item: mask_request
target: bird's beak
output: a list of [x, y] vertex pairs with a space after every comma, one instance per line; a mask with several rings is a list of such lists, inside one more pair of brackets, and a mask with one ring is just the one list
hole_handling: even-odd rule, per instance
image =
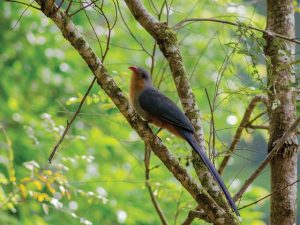
[[137, 67], [135, 66], [130, 66], [128, 69], [132, 70], [133, 72], [137, 72]]

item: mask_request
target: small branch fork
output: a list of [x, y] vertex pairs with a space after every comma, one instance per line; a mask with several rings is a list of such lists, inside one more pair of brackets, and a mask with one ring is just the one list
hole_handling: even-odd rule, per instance
[[267, 156], [262, 162], [259, 166], [252, 174], [244, 183], [241, 188], [236, 194], [233, 199], [236, 201], [237, 200], [241, 197], [250, 185], [258, 176], [261, 173], [271, 160], [283, 146], [285, 142], [290, 135], [290, 134], [296, 130], [298, 125], [300, 122], [300, 117], [298, 117], [294, 122], [279, 140], [272, 150], [271, 150]]
[[246, 110], [238, 128], [239, 129], [237, 129], [232, 142], [228, 150], [228, 152], [221, 163], [218, 171], [220, 175], [223, 173], [226, 166], [230, 158], [235, 150], [240, 139], [243, 131], [247, 126], [249, 124], [249, 120], [252, 113], [257, 103], [262, 102], [266, 107], [268, 104], [268, 100], [266, 96], [260, 95], [258, 95], [254, 97], [249, 104]]
[[198, 206], [193, 210], [192, 210], [189, 212], [187, 217], [182, 224], [183, 225], [190, 225], [193, 221], [196, 218], [207, 221], [210, 223], [211, 223], [211, 222], [203, 210]]
[[289, 188], [289, 187], [294, 185], [300, 181], [300, 179], [297, 179], [297, 180], [286, 186], [275, 190], [269, 194], [261, 198], [256, 201], [249, 204], [243, 206], [238, 209], [241, 210], [245, 208], [249, 207], [253, 205], [255, 205], [260, 202], [269, 197], [273, 194], [277, 192], [282, 191], [287, 188]]

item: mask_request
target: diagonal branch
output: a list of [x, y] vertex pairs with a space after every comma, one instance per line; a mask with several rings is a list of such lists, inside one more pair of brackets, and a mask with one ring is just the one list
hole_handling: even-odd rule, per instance
[[96, 76], [92, 81], [87, 90], [84, 96], [80, 102], [80, 103], [76, 111], [72, 116], [69, 122], [68, 120], [67, 123], [66, 128], [65, 128], [63, 133], [60, 138], [57, 142], [52, 151], [48, 159], [49, 163], [51, 164], [53, 158], [57, 151], [59, 147], [63, 141], [66, 135], [71, 127], [72, 124], [80, 112], [82, 107], [94, 84], [96, 80]]
[[240, 198], [250, 185], [258, 176], [261, 173], [271, 160], [283, 146], [284, 145], [286, 140], [290, 137], [290, 134], [296, 130], [298, 125], [300, 122], [300, 117], [298, 117], [291, 126], [290, 126], [279, 140], [272, 150], [269, 153], [262, 163], [259, 166], [252, 174], [244, 183], [240, 190], [238, 191], [234, 197], [234, 199], [235, 201]]
[[273, 194], [277, 192], [282, 191], [287, 188], [296, 184], [300, 181], [300, 179], [297, 179], [297, 180], [293, 182], [288, 185], [278, 189], [276, 189], [269, 194], [261, 198], [256, 201], [249, 204], [243, 206], [238, 209], [241, 210], [245, 208], [249, 207], [253, 205], [255, 205], [260, 202], [269, 197]]
[[253, 110], [258, 102], [262, 102], [266, 107], [268, 104], [268, 98], [262, 95], [256, 95], [251, 101], [248, 106], [246, 110], [238, 128], [236, 131], [235, 135], [231, 144], [228, 150], [228, 152], [226, 156], [224, 158], [218, 170], [219, 174], [222, 174], [230, 158], [235, 150], [237, 145], [240, 140], [243, 130], [246, 128]]
[[210, 223], [212, 222], [207, 218], [206, 218], [207, 216], [203, 210], [198, 206], [193, 210], [190, 210], [187, 217], [181, 225], [190, 225], [196, 217], [197, 218], [203, 220], [205, 220], [209, 222]]
[[271, 30], [266, 30], [244, 24], [240, 22], [233, 22], [219, 19], [213, 18], [190, 18], [181, 21], [177, 23], [174, 27], [175, 30], [182, 28], [187, 23], [198, 22], [202, 22], [206, 21], [220, 23], [226, 24], [238, 27], [242, 27], [248, 29], [254, 30], [260, 32], [264, 34], [272, 37], [272, 36], [276, 37], [292, 42], [297, 43], [295, 44], [300, 44], [300, 41], [297, 40], [297, 38], [292, 38], [276, 33], [269, 31]]
[[47, 0], [36, 0], [38, 4], [42, 6], [43, 12], [48, 12], [46, 15], [55, 23], [65, 37], [81, 56], [85, 61], [97, 79], [98, 83], [101, 87], [111, 99], [128, 122], [143, 140], [147, 144], [150, 146], [153, 151], [160, 159], [168, 169], [174, 176], [191, 195], [205, 212], [210, 219], [217, 225], [222, 225], [226, 224], [237, 225], [238, 223], [235, 218], [231, 213], [227, 213], [221, 208], [220, 208], [207, 192], [197, 183], [195, 181], [180, 164], [176, 158], [171, 154], [161, 141], [151, 130], [147, 123], [140, 118], [130, 105], [123, 93], [109, 74], [99, 59], [72, 22], [65, 13], [58, 9], [54, 4], [50, 9], [44, 10], [45, 2]]
[[32, 5], [30, 2], [30, 4], [23, 2], [15, 0], [5, 0], [6, 2], [19, 3], [17, 4], [27, 5], [25, 6], [33, 8], [39, 10], [41, 9], [37, 7]]
[[[93, 86], [96, 80], [96, 76], [94, 78], [89, 86], [78, 107], [76, 111], [71, 118], [70, 121], [67, 121], [67, 125], [56, 145], [54, 147], [48, 159], [49, 163], [51, 163], [53, 158], [59, 147], [63, 141], [71, 126], [74, 121], [79, 114], [83, 105]], [[102, 47], [100, 41], [96, 32], [91, 22], [87, 13], [84, 8], [84, 12], [93, 31], [98, 42], [101, 52], [102, 58], [101, 56], [101, 60], [103, 63], [105, 59], [108, 52], [111, 38], [111, 32], [115, 24], [115, 23], [111, 26], [104, 13], [101, 8], [101, 15], [105, 18], [107, 25], [108, 30], [107, 39], [106, 45], [104, 53], [102, 51]], [[61, 6], [60, 4], [57, 8], [57, 10], [59, 10]], [[51, 8], [51, 5], [47, 7], [47, 8]], [[69, 17], [71, 17], [70, 14]], [[70, 3], [71, 4], [72, 0]]]

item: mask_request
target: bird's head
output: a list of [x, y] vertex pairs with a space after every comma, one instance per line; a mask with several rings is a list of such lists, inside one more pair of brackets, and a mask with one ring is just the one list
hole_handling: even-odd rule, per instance
[[131, 81], [132, 86], [135, 86], [135, 88], [142, 89], [149, 87], [152, 87], [152, 82], [150, 74], [144, 69], [140, 67], [134, 66], [130, 66], [129, 69], [132, 70], [132, 74]]

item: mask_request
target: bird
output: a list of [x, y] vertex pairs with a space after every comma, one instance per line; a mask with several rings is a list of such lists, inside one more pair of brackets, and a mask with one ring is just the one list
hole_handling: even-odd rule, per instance
[[147, 70], [141, 67], [135, 66], [130, 66], [129, 68], [132, 72], [130, 84], [130, 91], [129, 95], [131, 104], [140, 116], [149, 123], [153, 123], [161, 129], [166, 129], [176, 136], [186, 140], [193, 150], [197, 153], [216, 181], [223, 192], [230, 206], [237, 216], [240, 216], [239, 212], [228, 190], [213, 164], [209, 159], [201, 146], [196, 139], [194, 135], [195, 130], [189, 119], [186, 116], [173, 101], [159, 91], [153, 86], [151, 77]]

